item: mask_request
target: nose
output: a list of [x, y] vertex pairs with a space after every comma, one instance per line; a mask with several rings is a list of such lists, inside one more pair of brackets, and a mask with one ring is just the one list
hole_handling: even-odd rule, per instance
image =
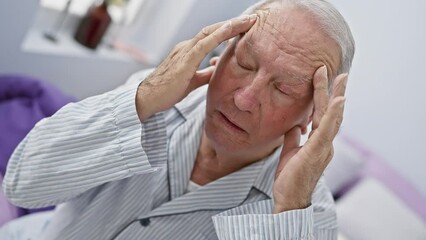
[[242, 111], [251, 112], [255, 109], [260, 105], [259, 96], [260, 92], [258, 87], [252, 82], [251, 84], [240, 88], [235, 91], [234, 96], [234, 101], [237, 108]]

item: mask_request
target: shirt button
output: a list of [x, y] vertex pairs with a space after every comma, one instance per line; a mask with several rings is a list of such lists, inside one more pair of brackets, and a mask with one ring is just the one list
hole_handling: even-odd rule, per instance
[[145, 227], [148, 226], [149, 226], [150, 222], [150, 219], [148, 218], [142, 218], [144, 219], [140, 219], [139, 221], [141, 225]]

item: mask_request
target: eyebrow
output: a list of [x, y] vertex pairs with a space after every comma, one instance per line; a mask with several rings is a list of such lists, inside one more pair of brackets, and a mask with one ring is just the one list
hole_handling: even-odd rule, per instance
[[[312, 76], [300, 76], [294, 73], [287, 71], [287, 73], [286, 75], [290, 76], [293, 81], [290, 83], [284, 83], [287, 84], [289, 86], [297, 86], [305, 84], [310, 84], [312, 82], [313, 78]], [[280, 82], [284, 82], [284, 80], [277, 80]]]
[[[297, 98], [302, 97], [306, 94], [303, 94], [303, 90], [298, 88], [302, 87], [306, 84], [311, 84], [314, 76], [303, 75], [288, 71], [284, 72], [286, 70], [282, 69], [278, 72], [279, 78], [274, 79], [274, 81], [288, 88], [290, 94]], [[254, 59], [256, 58], [256, 51], [250, 46], [254, 44], [251, 38], [253, 34], [250, 34], [250, 37], [246, 34], [239, 39], [237, 43], [236, 49], [239, 44], [243, 44], [240, 51], [239, 50], [239, 55], [247, 56]], [[292, 81], [288, 82], [288, 78], [284, 76], [289, 76]], [[244, 40], [244, 43], [241, 41]], [[236, 50], [235, 54], [237, 54]]]
[[[252, 48], [249, 46], [253, 44], [251, 42], [250, 44], [250, 40], [247, 36], [247, 34], [246, 34], [240, 38], [237, 43], [237, 45], [241, 44], [244, 44], [242, 45], [243, 51], [240, 52], [245, 53], [251, 56], [252, 57], [254, 57], [254, 52]], [[245, 44], [242, 43], [243, 38], [244, 40], [245, 40]], [[247, 38], [245, 39], [244, 39], [245, 37]], [[239, 46], [235, 46], [237, 47]]]

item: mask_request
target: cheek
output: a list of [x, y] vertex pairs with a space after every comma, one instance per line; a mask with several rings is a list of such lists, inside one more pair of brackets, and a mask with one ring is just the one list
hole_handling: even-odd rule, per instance
[[235, 71], [233, 70], [231, 65], [229, 61], [228, 61], [221, 64], [217, 68], [209, 84], [209, 92], [210, 90], [215, 93], [211, 95], [218, 96], [223, 96], [227, 95], [237, 89], [239, 80], [241, 77], [237, 75]]
[[259, 136], [259, 140], [269, 140], [277, 138], [281, 136], [285, 133], [287, 129], [290, 124], [289, 119], [290, 113], [284, 110], [279, 112], [275, 111], [271, 108], [264, 111], [261, 115], [257, 135]]
[[263, 137], [260, 138], [276, 138], [281, 136], [295, 126], [298, 125], [302, 126], [307, 123], [310, 115], [310, 105], [304, 105], [302, 106], [298, 106], [283, 108], [274, 108], [277, 109], [282, 109], [278, 111], [274, 111], [272, 108], [267, 110], [269, 110], [269, 114], [263, 114], [261, 125], [259, 129], [259, 135]]

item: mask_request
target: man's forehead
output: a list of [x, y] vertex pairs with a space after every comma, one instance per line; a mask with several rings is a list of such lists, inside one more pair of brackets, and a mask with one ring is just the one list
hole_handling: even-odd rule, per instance
[[[241, 49], [240, 53], [246, 57], [251, 57], [258, 60], [258, 58], [267, 59], [272, 62], [265, 63], [271, 66], [276, 64], [271, 61], [282, 63], [287, 58], [291, 58], [290, 54], [295, 50], [285, 46], [288, 45], [287, 36], [281, 36], [282, 32], [278, 28], [280, 23], [275, 22], [271, 17], [272, 11], [276, 12], [276, 8], [269, 11], [266, 10], [259, 14], [259, 21], [256, 26], [254, 26], [244, 36], [239, 42]], [[305, 68], [301, 69], [296, 69], [289, 65], [285, 68], [275, 68], [275, 71], [279, 72], [281, 77], [282, 76], [289, 80], [294, 80], [290, 85], [298, 85], [302, 82], [311, 82], [314, 69]], [[268, 54], [268, 57], [264, 56]]]
[[[292, 72], [290, 71], [286, 72], [294, 77], [304, 81], [311, 81], [314, 71], [321, 66], [327, 65], [330, 74], [336, 70], [340, 62], [340, 50], [337, 45], [333, 45], [334, 50], [321, 41], [329, 38], [321, 29], [313, 16], [308, 12], [291, 6], [278, 4], [270, 4], [256, 11], [259, 18], [255, 24], [246, 34], [244, 41], [247, 46], [247, 52], [254, 52], [258, 54], [263, 54], [265, 48], [276, 48], [276, 52], [283, 51], [289, 53], [298, 51], [302, 55], [311, 56], [301, 60], [309, 64], [312, 69], [300, 69]], [[268, 39], [268, 43], [262, 45], [258, 43], [263, 39]]]
[[250, 30], [254, 32], [258, 32], [260, 33], [266, 31], [272, 33], [278, 37], [284, 33], [288, 33], [284, 36], [287, 38], [291, 36], [288, 35], [289, 31], [294, 38], [299, 37], [305, 36], [306, 37], [311, 35], [314, 33], [318, 35], [325, 35], [321, 29], [319, 23], [313, 15], [309, 12], [305, 10], [298, 8], [290, 6], [284, 5], [286, 6], [277, 5], [279, 6], [271, 6], [268, 8], [256, 10], [256, 14], [258, 15], [258, 20], [255, 24]]
[[266, 5], [256, 10], [255, 11], [259, 18], [258, 23], [259, 21], [261, 27], [265, 26], [265, 24], [267, 24], [271, 26], [278, 25], [282, 25], [286, 20], [287, 15], [291, 12], [296, 10], [299, 11], [298, 9], [290, 5], [279, 2], [274, 2]]
[[[253, 59], [256, 63], [264, 64], [261, 71], [267, 71], [268, 75], [272, 75], [272, 78], [274, 82], [290, 87], [302, 87], [302, 85], [309, 85], [312, 83], [313, 73], [314, 69], [310, 70], [306, 68], [302, 69], [297, 66], [285, 64], [287, 65], [285, 67], [279, 63], [283, 62], [281, 58], [277, 59], [274, 63], [269, 64], [264, 61], [259, 61], [260, 58], [264, 59], [264, 56], [262, 56], [262, 52], [255, 51], [247, 45], [245, 44], [240, 45], [241, 50], [235, 53], [237, 54], [241, 54], [240, 58], [244, 58]], [[297, 90], [298, 93], [300, 89], [303, 92], [303, 88], [293, 88], [293, 90]]]
[[282, 10], [277, 8], [268, 8], [264, 9], [260, 9], [256, 11], [257, 16], [258, 14], [258, 19], [251, 29], [246, 33], [245, 41], [250, 47], [254, 47], [257, 42], [261, 39], [267, 38], [271, 40], [280, 41], [278, 38], [282, 31], [282, 27], [285, 23], [285, 18], [282, 13]]
[[[269, 25], [274, 22], [272, 21], [271, 23], [271, 17], [275, 18], [279, 16], [280, 15], [279, 13], [281, 10], [281, 8], [271, 7], [273, 6], [268, 6], [268, 7], [256, 10], [255, 13], [258, 17], [258, 19], [253, 27], [256, 31], [262, 30], [268, 23]], [[276, 20], [278, 23], [278, 18]]]

